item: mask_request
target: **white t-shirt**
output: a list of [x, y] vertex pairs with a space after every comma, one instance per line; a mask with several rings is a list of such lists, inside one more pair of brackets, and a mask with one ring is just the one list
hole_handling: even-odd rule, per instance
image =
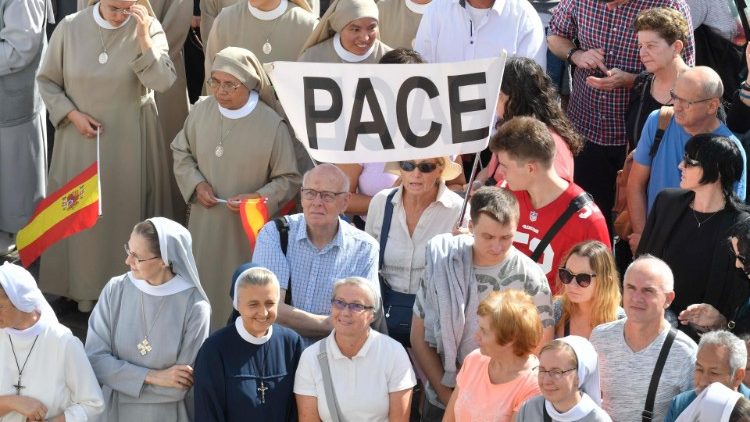
[[[389, 393], [410, 389], [416, 384], [416, 379], [406, 352], [401, 344], [387, 336], [371, 330], [365, 343], [357, 354], [351, 360], [342, 354], [334, 339], [335, 330], [327, 338], [327, 351], [334, 391], [341, 411], [349, 421], [388, 422], [389, 406]], [[318, 413], [323, 422], [331, 421], [325, 394], [322, 373], [318, 359], [320, 348], [319, 341], [303, 351], [295, 377], [294, 394], [317, 397]]]
[[[603, 405], [604, 410], [616, 421], [640, 421], [653, 371], [669, 328], [663, 329], [650, 345], [637, 352], [633, 352], [625, 342], [624, 333], [624, 326], [627, 319], [621, 319], [613, 322], [600, 325], [593, 330], [590, 339], [598, 354]], [[682, 392], [692, 389], [694, 364], [696, 359], [697, 349], [695, 342], [682, 332], [678, 331], [662, 372], [655, 399], [653, 420], [657, 421], [664, 420], [672, 398]]]

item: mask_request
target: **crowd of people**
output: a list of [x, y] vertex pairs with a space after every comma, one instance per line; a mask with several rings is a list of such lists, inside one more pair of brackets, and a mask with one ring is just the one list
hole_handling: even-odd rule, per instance
[[[31, 271], [9, 262], [0, 267], [0, 421], [470, 421], [750, 421], [750, 209], [747, 205], [747, 149], [750, 145], [750, 46], [746, 51], [747, 18], [733, 0], [167, 0], [80, 0], [70, 16], [55, 16], [64, 0], [0, 0], [0, 257], [13, 252], [16, 233], [29, 222], [39, 201], [98, 160], [102, 213], [94, 226], [52, 244]], [[264, 65], [276, 61], [385, 65], [457, 62], [498, 56], [508, 52], [487, 150], [474, 156], [393, 157], [386, 163], [315, 163], [296, 136]], [[239, 217], [243, 200], [263, 198], [270, 218], [251, 244]], [[71, 300], [88, 316], [88, 330], [81, 340], [59, 321], [49, 302]], [[189, 28], [200, 29], [205, 46], [204, 62], [190, 66], [182, 54]], [[205, 95], [191, 106], [186, 88], [196, 72]], [[731, 52], [738, 63], [716, 60], [713, 50]], [[482, 170], [462, 165], [478, 159]], [[44, 29], [58, 20], [49, 40]]]

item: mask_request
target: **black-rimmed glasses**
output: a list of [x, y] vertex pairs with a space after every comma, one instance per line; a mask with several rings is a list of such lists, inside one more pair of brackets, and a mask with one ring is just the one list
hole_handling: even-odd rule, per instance
[[416, 163], [413, 161], [400, 161], [399, 166], [402, 170], [407, 172], [411, 172], [417, 169], [422, 173], [430, 173], [436, 170], [439, 165], [435, 163], [425, 162]]
[[563, 284], [570, 284], [574, 279], [580, 287], [585, 288], [591, 284], [592, 278], [596, 277], [596, 274], [591, 274], [583, 273], [575, 274], [563, 267], [558, 269], [558, 275], [560, 279]]
[[693, 105], [696, 104], [709, 101], [714, 99], [717, 97], [712, 97], [693, 101], [689, 101], [680, 97], [675, 94], [673, 89], [669, 91], [669, 94], [673, 104], [680, 103], [685, 104], [685, 108], [688, 108]]
[[314, 189], [307, 188], [303, 188], [301, 191], [301, 195], [303, 199], [308, 200], [314, 200], [319, 195], [323, 201], [327, 203], [330, 203], [334, 201], [338, 195], [345, 194], [349, 192], [338, 192], [322, 191], [318, 191]]
[[701, 165], [700, 162], [690, 157], [689, 157], [687, 153], [686, 152], [683, 156], [682, 160], [684, 164], [685, 167], [697, 167]]

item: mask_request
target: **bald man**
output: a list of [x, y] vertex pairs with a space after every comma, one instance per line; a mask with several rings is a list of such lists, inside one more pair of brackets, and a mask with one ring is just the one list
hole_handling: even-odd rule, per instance
[[274, 221], [267, 223], [260, 232], [253, 255], [253, 262], [272, 271], [279, 280], [281, 288], [280, 298], [283, 303], [287, 294], [291, 292], [291, 305], [283, 304], [279, 306], [278, 323], [295, 330], [303, 337], [307, 345], [324, 337], [332, 331], [330, 312], [333, 283], [338, 279], [354, 276], [363, 277], [372, 283], [375, 290], [379, 293], [378, 268], [378, 244], [372, 237], [339, 218], [346, 208], [350, 198], [348, 178], [339, 168], [331, 164], [321, 164], [304, 174], [301, 194], [303, 213], [287, 216], [288, 238], [286, 256], [282, 251], [279, 231]]
[[745, 166], [739, 182], [734, 187], [735, 192], [740, 199], [744, 201], [746, 194], [746, 179], [747, 175], [745, 151], [740, 142], [717, 116], [724, 90], [720, 76], [712, 69], [703, 65], [686, 70], [678, 77], [671, 92], [674, 115], [665, 130], [657, 151], [653, 156], [650, 154], [658, 126], [659, 110], [652, 112], [646, 122], [634, 155], [634, 160], [627, 186], [628, 209], [634, 233], [628, 239], [632, 250], [636, 249], [649, 212], [658, 193], [667, 188], [678, 188], [680, 183], [680, 172], [677, 167], [683, 157], [685, 144], [694, 134], [711, 133], [729, 138], [736, 143], [741, 153]]
[[599, 359], [603, 408], [616, 421], [639, 421], [646, 406], [646, 396], [658, 357], [668, 336], [675, 336], [668, 353], [655, 395], [652, 420], [663, 420], [673, 397], [692, 388], [693, 370], [696, 357], [697, 345], [685, 334], [672, 328], [663, 314], [675, 297], [673, 289], [674, 281], [672, 272], [665, 262], [650, 255], [643, 255], [634, 261], [626, 270], [623, 283], [623, 304], [627, 318], [600, 325], [593, 330], [590, 340], [597, 352]]

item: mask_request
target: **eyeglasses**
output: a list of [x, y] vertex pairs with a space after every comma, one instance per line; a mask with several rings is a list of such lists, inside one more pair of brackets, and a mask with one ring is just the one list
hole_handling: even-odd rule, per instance
[[127, 256], [131, 257], [139, 263], [152, 260], [161, 258], [162, 257], [158, 256], [146, 259], [140, 259], [135, 253], [131, 252], [127, 243], [126, 242], [123, 246]]
[[538, 378], [542, 379], [546, 374], [552, 379], [556, 381], [559, 380], [568, 372], [577, 370], [577, 368], [573, 368], [565, 370], [556, 369], [548, 370], [538, 370]]
[[700, 162], [694, 159], [689, 157], [687, 153], [685, 153], [682, 160], [684, 164], [685, 167], [697, 167], [701, 165]]
[[680, 103], [685, 104], [686, 109], [695, 104], [696, 104], [712, 100], [716, 98], [717, 97], [712, 97], [699, 100], [691, 101], [678, 97], [674, 92], [673, 88], [672, 90], [669, 91], [670, 97], [672, 101], [673, 104]]
[[351, 313], [360, 313], [366, 310], [370, 310], [374, 309], [374, 306], [368, 306], [363, 304], [357, 303], [348, 303], [344, 301], [337, 299], [332, 299], [331, 303], [333, 307], [339, 310], [343, 310], [347, 307]]
[[119, 8], [112, 6], [107, 5], [106, 8], [109, 13], [117, 14], [128, 15], [132, 14], [130, 7], [124, 8]]
[[208, 87], [215, 90], [215, 89], [220, 88], [227, 92], [234, 92], [242, 85], [241, 83], [221, 82], [214, 78], [210, 78], [207, 82]]
[[563, 267], [558, 269], [558, 275], [562, 283], [566, 285], [571, 283], [575, 279], [577, 283], [580, 287], [585, 288], [591, 284], [592, 278], [596, 277], [596, 274], [591, 274], [583, 273], [575, 274]]
[[337, 192], [323, 191], [319, 191], [312, 189], [307, 188], [303, 188], [301, 191], [301, 195], [303, 199], [308, 200], [313, 200], [319, 195], [324, 203], [331, 203], [335, 200], [338, 195], [345, 194], [349, 192]]
[[407, 172], [411, 172], [417, 169], [422, 173], [430, 173], [436, 170], [439, 165], [435, 163], [425, 162], [416, 163], [413, 161], [400, 161], [399, 166], [402, 170]]

